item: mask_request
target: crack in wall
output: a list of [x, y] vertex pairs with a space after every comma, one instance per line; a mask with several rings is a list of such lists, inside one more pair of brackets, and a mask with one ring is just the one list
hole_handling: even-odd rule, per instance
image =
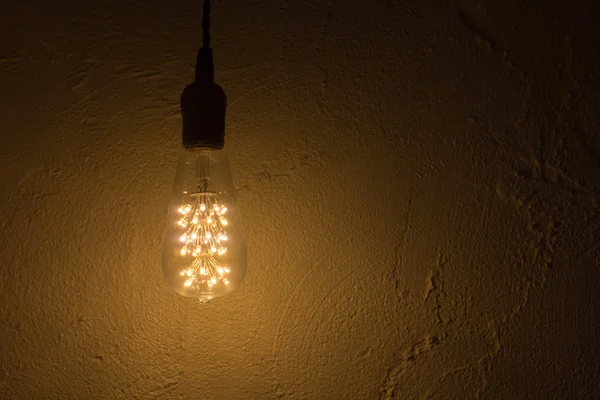
[[554, 198], [566, 198], [569, 205], [573, 205], [573, 197], [575, 193], [581, 192], [582, 188], [580, 184], [552, 165], [551, 157], [546, 150], [548, 139], [541, 129], [539, 135], [539, 148], [534, 152], [535, 156], [528, 163], [529, 167], [515, 169], [516, 180], [509, 182], [499, 182], [496, 191], [497, 197], [508, 204], [526, 220], [526, 231], [529, 235], [528, 244], [530, 252], [521, 255], [519, 261], [524, 264], [531, 266], [530, 270], [524, 272], [521, 278], [521, 300], [506, 313], [490, 320], [487, 325], [487, 331], [491, 333], [494, 343], [493, 347], [476, 362], [481, 386], [475, 394], [475, 399], [480, 399], [487, 388], [488, 378], [494, 359], [500, 355], [503, 347], [498, 334], [500, 329], [508, 324], [525, 309], [529, 302], [532, 289], [543, 291], [552, 268], [557, 235], [563, 221], [558, 217], [562, 201], [559, 201], [559, 207], [550, 207], [546, 202], [556, 190], [568, 195]]
[[436, 336], [428, 336], [414, 343], [406, 350], [398, 361], [388, 370], [383, 384], [380, 388], [381, 395], [380, 400], [390, 400], [396, 397], [398, 393], [397, 388], [399, 384], [399, 377], [403, 375], [423, 354], [430, 352], [437, 346], [440, 344], [440, 339]]
[[[483, 398], [488, 386], [488, 377], [491, 372], [494, 360], [502, 353], [503, 345], [499, 337], [499, 331], [527, 307], [533, 289], [543, 291], [552, 269], [556, 247], [557, 236], [564, 223], [564, 210], [577, 203], [575, 196], [586, 190], [577, 180], [570, 177], [554, 164], [553, 157], [544, 150], [538, 150], [533, 161], [528, 163], [531, 167], [516, 170], [517, 179], [499, 184], [496, 193], [499, 198], [510, 205], [526, 220], [525, 225], [529, 251], [520, 255], [520, 262], [532, 267], [523, 273], [520, 284], [521, 298], [513, 307], [487, 323], [486, 330], [493, 339], [493, 343], [486, 353], [475, 362], [455, 369], [444, 374], [438, 381], [449, 375], [475, 367], [479, 379], [479, 384], [473, 396], [477, 399]], [[428, 277], [423, 300], [434, 303], [433, 312], [439, 325], [443, 328], [448, 321], [443, 318], [442, 307], [445, 294], [443, 288], [443, 268], [446, 262], [441, 256], [437, 268], [432, 271]], [[540, 147], [548, 146], [546, 137], [542, 136]], [[430, 389], [422, 395], [427, 399], [434, 389]], [[387, 398], [395, 395], [395, 385]], [[389, 377], [385, 380], [388, 384], [385, 388], [390, 388]], [[553, 203], [548, 203], [548, 199], [553, 199]]]
[[427, 303], [429, 299], [432, 299], [434, 305], [432, 309], [438, 325], [442, 325], [450, 321], [444, 319], [441, 314], [442, 308], [442, 300], [446, 297], [446, 293], [444, 291], [443, 270], [447, 264], [447, 261], [442, 254], [440, 254], [438, 260], [436, 268], [432, 270], [428, 278], [425, 291], [424, 300]]
[[445, 325], [450, 322], [449, 319], [443, 317], [442, 312], [442, 303], [445, 298], [443, 272], [447, 264], [446, 258], [440, 253], [435, 267], [431, 272], [427, 280], [426, 287], [423, 299], [423, 304], [429, 306], [435, 321], [435, 325], [441, 329], [436, 335], [429, 335], [417, 341], [411, 345], [409, 347], [387, 372], [380, 390], [382, 400], [389, 400], [397, 397], [399, 390], [399, 378], [424, 354], [430, 352], [444, 340], [449, 336], [448, 332]]

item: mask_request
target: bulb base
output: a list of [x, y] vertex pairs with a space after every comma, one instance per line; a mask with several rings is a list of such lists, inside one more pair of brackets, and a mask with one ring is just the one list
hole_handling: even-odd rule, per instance
[[196, 68], [195, 81], [185, 88], [181, 96], [181, 112], [183, 121], [182, 134], [182, 143], [185, 149], [199, 148], [220, 149], [224, 148], [225, 120], [227, 98], [224, 91], [214, 80], [212, 50], [203, 48], [199, 50]]

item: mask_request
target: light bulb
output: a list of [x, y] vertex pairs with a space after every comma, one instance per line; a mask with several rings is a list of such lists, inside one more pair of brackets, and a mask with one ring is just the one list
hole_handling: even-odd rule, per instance
[[198, 51], [194, 82], [187, 86], [181, 96], [182, 132], [182, 143], [184, 150], [180, 156], [167, 218], [167, 223], [163, 240], [162, 257], [163, 273], [170, 288], [185, 297], [197, 297], [203, 304], [234, 290], [243, 282], [246, 268], [246, 253], [241, 220], [235, 200], [233, 183], [226, 158], [223, 152], [225, 132], [226, 95], [222, 88], [214, 82], [214, 70], [213, 55], [210, 43], [209, 23], [210, 1], [205, 0], [203, 10], [203, 46]]
[[211, 149], [198, 147], [182, 151], [179, 159], [163, 242], [162, 259], [164, 277], [172, 290], [186, 297], [195, 297], [204, 303], [235, 290], [242, 282], [246, 268], [246, 252], [240, 216], [236, 205], [232, 180], [224, 152], [220, 149]]

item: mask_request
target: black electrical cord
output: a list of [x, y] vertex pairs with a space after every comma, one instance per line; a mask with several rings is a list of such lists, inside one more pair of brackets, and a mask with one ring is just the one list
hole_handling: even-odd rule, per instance
[[211, 35], [210, 34], [210, 20], [211, 4], [210, 0], [204, 0], [203, 7], [202, 30], [203, 28], [203, 48], [207, 49], [210, 48]]
[[203, 34], [202, 40], [203, 44], [198, 53], [196, 68], [196, 82], [213, 82], [214, 76], [214, 71], [212, 51], [210, 47], [211, 36], [210, 31], [210, 24], [211, 0], [204, 0], [203, 4], [202, 27]]

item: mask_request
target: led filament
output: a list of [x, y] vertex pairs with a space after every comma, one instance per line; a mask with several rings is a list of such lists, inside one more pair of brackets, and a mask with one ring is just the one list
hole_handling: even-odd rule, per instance
[[225, 217], [228, 208], [223, 204], [218, 204], [216, 192], [197, 192], [190, 195], [192, 200], [191, 204], [185, 204], [178, 208], [178, 212], [181, 216], [178, 223], [183, 232], [179, 239], [182, 244], [179, 254], [189, 259], [190, 255], [192, 259], [189, 265], [180, 271], [180, 275], [186, 278], [184, 284], [187, 287], [193, 286], [200, 289], [205, 285], [209, 291], [213, 286], [221, 283], [225, 285], [229, 284], [228, 275], [230, 271], [229, 267], [220, 263], [218, 259], [227, 252], [227, 234], [225, 227], [228, 223]]

